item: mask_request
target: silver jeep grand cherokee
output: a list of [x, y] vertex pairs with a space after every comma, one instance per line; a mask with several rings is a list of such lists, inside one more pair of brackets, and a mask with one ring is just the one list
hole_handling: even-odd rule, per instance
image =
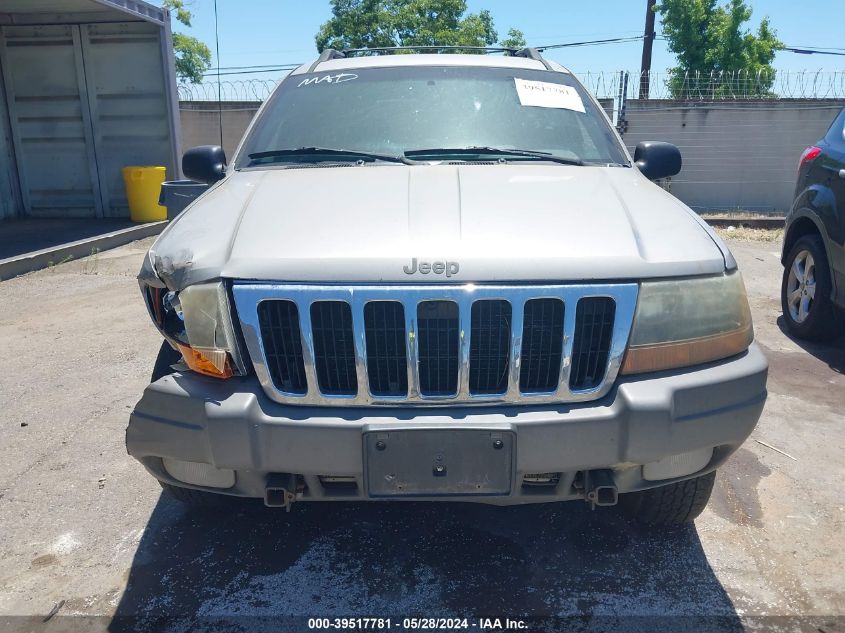
[[149, 252], [138, 278], [152, 319], [165, 338], [151, 382], [130, 417], [127, 448], [173, 496], [190, 503], [218, 502], [227, 495], [262, 498], [267, 506], [289, 507], [295, 501], [376, 500], [472, 501], [504, 505], [583, 499], [593, 505], [620, 505], [643, 523], [666, 525], [695, 519], [708, 501], [717, 468], [741, 445], [757, 423], [766, 397], [767, 362], [755, 344], [743, 282], [732, 254], [696, 214], [650, 180], [677, 174], [682, 164], [677, 148], [664, 143], [641, 143], [632, 160], [597, 102], [566, 69], [528, 49], [505, 56], [458, 54], [371, 54], [329, 51], [289, 75], [260, 110], [230, 164], [219, 147], [195, 147], [183, 157], [186, 176], [214, 184], [163, 232]]

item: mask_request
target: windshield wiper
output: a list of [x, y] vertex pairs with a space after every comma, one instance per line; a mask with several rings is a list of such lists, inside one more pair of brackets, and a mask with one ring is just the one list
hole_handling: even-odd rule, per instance
[[576, 158], [568, 158], [541, 151], [490, 147], [466, 147], [462, 148], [440, 148], [409, 150], [404, 153], [406, 157], [422, 158], [428, 156], [503, 156], [524, 157], [570, 165], [584, 165], [583, 160]]
[[379, 161], [409, 164], [415, 164], [416, 162], [404, 156], [395, 156], [361, 151], [321, 147], [301, 147], [297, 148], [285, 148], [252, 153], [247, 156], [252, 160], [256, 160], [264, 158], [280, 158], [304, 156], [308, 155], [337, 160], [346, 157], [354, 160], [371, 161]]
[[629, 168], [632, 166], [630, 164], [617, 162], [609, 162], [596, 160], [594, 161], [586, 161], [585, 163], [589, 165], [604, 167], [625, 168]]

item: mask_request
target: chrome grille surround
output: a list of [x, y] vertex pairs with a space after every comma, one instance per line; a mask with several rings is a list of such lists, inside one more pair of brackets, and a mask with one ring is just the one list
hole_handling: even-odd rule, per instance
[[[279, 403], [299, 405], [354, 406], [410, 404], [415, 405], [457, 405], [495, 403], [525, 404], [588, 401], [600, 398], [609, 392], [615, 382], [628, 341], [637, 300], [638, 283], [545, 285], [418, 285], [315, 285], [236, 282], [233, 286], [233, 295], [244, 338], [258, 378], [267, 396]], [[318, 388], [310, 305], [318, 301], [344, 301], [351, 306], [358, 387], [357, 396], [324, 395]], [[458, 392], [451, 395], [422, 395], [420, 391], [417, 326], [417, 304], [426, 301], [454, 301], [459, 308]], [[398, 301], [404, 305], [408, 382], [408, 395], [380, 396], [370, 393], [367, 364], [364, 306], [370, 301]], [[539, 393], [522, 393], [519, 388], [525, 304], [529, 299], [558, 298], [564, 302], [563, 358], [556, 390]], [[512, 307], [511, 331], [507, 389], [504, 394], [472, 395], [469, 386], [469, 368], [472, 303], [483, 298], [508, 301]], [[287, 299], [298, 306], [307, 386], [306, 394], [286, 393], [276, 388], [269, 372], [258, 316], [260, 302]], [[606, 371], [603, 380], [592, 389], [574, 390], [569, 387], [578, 299], [587, 297], [609, 297], [615, 301], [616, 310]]]

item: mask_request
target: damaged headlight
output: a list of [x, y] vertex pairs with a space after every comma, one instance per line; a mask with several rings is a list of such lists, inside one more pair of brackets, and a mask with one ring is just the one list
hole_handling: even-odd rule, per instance
[[741, 274], [736, 272], [714, 277], [647, 282], [641, 284], [636, 312], [628, 347], [621, 370], [624, 375], [684, 367], [710, 362], [738, 354], [746, 350], [753, 340], [752, 319]]
[[167, 289], [141, 284], [147, 306], [154, 323], [163, 335], [174, 343], [180, 342], [187, 345], [187, 336], [184, 321], [184, 316], [178, 294]]
[[224, 282], [218, 281], [193, 285], [177, 292], [151, 286], [144, 286], [148, 307], [154, 322], [165, 337], [178, 348], [189, 368], [199, 373], [220, 378], [227, 378], [233, 375], [245, 373], [231, 317], [231, 310]]

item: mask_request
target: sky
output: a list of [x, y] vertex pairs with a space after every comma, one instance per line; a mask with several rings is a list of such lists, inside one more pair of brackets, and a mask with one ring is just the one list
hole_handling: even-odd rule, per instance
[[[329, 0], [218, 0], [220, 65], [226, 67], [303, 63], [317, 56], [314, 38], [319, 26], [331, 16]], [[487, 0], [468, 0], [469, 11], [490, 10], [501, 39], [512, 26], [523, 31], [530, 46], [643, 35], [646, 0]], [[754, 11], [750, 25], [754, 30], [762, 17], [768, 15], [781, 40], [788, 46], [843, 47], [842, 21], [831, 17], [831, 4], [825, 0], [748, 0]], [[642, 47], [641, 41], [548, 51], [545, 55], [576, 72], [597, 71], [639, 70]], [[777, 54], [773, 66], [781, 70], [823, 69], [834, 70], [845, 68], [845, 56], [803, 55], [782, 51]], [[188, 29], [174, 23], [174, 30], [185, 32], [201, 39], [214, 51], [214, 0], [185, 0], [194, 14], [193, 27]], [[666, 42], [658, 40], [654, 46], [652, 71], [662, 71], [674, 64], [674, 56], [666, 49]], [[227, 79], [252, 78], [277, 78], [279, 73], [228, 76]], [[660, 33], [659, 15], [656, 30]]]

